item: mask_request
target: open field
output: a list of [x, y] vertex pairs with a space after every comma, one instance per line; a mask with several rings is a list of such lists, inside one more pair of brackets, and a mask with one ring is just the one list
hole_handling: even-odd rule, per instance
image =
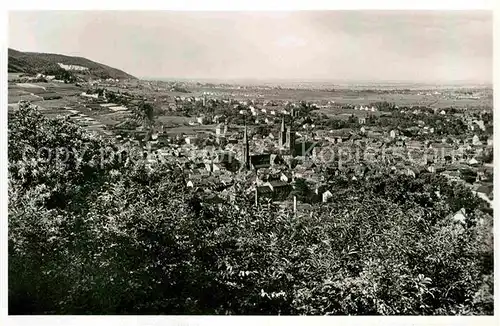
[[52, 99], [60, 96], [63, 98], [76, 95], [82, 92], [81, 88], [71, 84], [55, 83], [19, 83], [17, 84], [10, 84], [8, 87], [8, 103], [16, 103], [20, 100], [26, 100], [34, 102], [44, 99]]
[[17, 83], [16, 86], [22, 88], [35, 89], [41, 89], [45, 91], [46, 91], [46, 88], [43, 86], [39, 84], [25, 83]]
[[328, 116], [342, 119], [344, 116], [346, 120], [349, 116], [353, 115], [357, 117], [365, 117], [369, 115], [373, 115], [378, 116], [391, 114], [389, 112], [385, 112], [377, 111], [373, 112], [369, 111], [364, 111], [351, 109], [331, 108], [321, 108], [317, 110], [314, 111], [317, 112], [322, 113], [327, 115]]
[[194, 134], [198, 132], [209, 131], [215, 131], [215, 129], [217, 125], [213, 124], [214, 125], [208, 125], [188, 126], [183, 126], [171, 128], [169, 128], [165, 130], [167, 134]]
[[119, 123], [124, 121], [128, 118], [128, 113], [120, 112], [111, 113], [99, 114], [90, 114], [86, 112], [84, 113], [93, 118], [100, 123], [107, 126], [113, 126]]
[[52, 108], [50, 109], [57, 108], [62, 108], [67, 106], [71, 106], [71, 102], [66, 98], [63, 98], [59, 99], [55, 99], [45, 100], [42, 102], [40, 102], [36, 103], [36, 104], [45, 108]]
[[9, 82], [16, 79], [18, 79], [25, 73], [8, 73], [8, 80]]
[[20, 88], [9, 88], [8, 90], [8, 94], [11, 96], [15, 96], [28, 95], [32, 93]]
[[10, 95], [9, 93], [8, 98], [8, 103], [11, 104], [15, 104], [22, 100], [33, 102], [35, 102], [43, 100], [44, 99], [38, 96], [29, 94], [17, 95]]
[[9, 85], [8, 90], [11, 91], [24, 91], [26, 92], [35, 94], [44, 93], [48, 92], [46, 88], [42, 86], [36, 87], [29, 86], [32, 84], [17, 84], [15, 85]]
[[189, 122], [194, 120], [194, 118], [185, 117], [181, 116], [170, 116], [165, 115], [157, 117], [158, 122], [159, 122], [167, 126], [170, 125], [176, 125], [189, 123]]
[[[415, 90], [409, 93], [395, 93], [380, 94], [362, 90], [337, 90], [331, 91], [325, 90], [303, 89], [238, 89], [234, 87], [219, 87], [215, 88], [205, 87], [192, 87], [189, 93], [162, 91], [157, 92], [149, 89], [127, 89], [130, 93], [135, 94], [155, 96], [163, 96], [200, 97], [205, 92], [213, 93], [215, 98], [233, 98], [241, 100], [256, 98], [267, 100], [312, 101], [333, 101], [339, 104], [362, 105], [368, 105], [375, 102], [387, 101], [400, 106], [419, 105], [424, 105], [438, 108], [453, 107], [493, 106], [492, 98], [484, 97], [477, 99], [457, 99], [439, 94], [428, 95], [426, 91], [420, 94]], [[21, 92], [43, 96], [44, 93], [55, 93], [61, 96], [73, 96], [82, 92], [83, 88], [74, 85], [52, 82], [47, 83], [22, 83], [9, 85], [9, 104], [20, 99], [15, 96], [26, 95]], [[107, 87], [113, 91], [118, 91], [119, 87]]]
[[[423, 90], [421, 94], [415, 90], [410, 93], [395, 93], [380, 94], [367, 91], [341, 90], [330, 91], [326, 90], [300, 89], [264, 89], [260, 90], [256, 89], [212, 88], [194, 88], [190, 94], [182, 94], [179, 96], [201, 96], [205, 91], [217, 94], [213, 97], [225, 98], [230, 97], [241, 100], [245, 100], [256, 98], [267, 100], [312, 101], [333, 101], [339, 104], [362, 105], [369, 105], [370, 103], [386, 101], [400, 106], [423, 105], [439, 108], [451, 107], [493, 106], [493, 102], [492, 98], [484, 97], [477, 99], [454, 99], [441, 94], [437, 94], [427, 95]], [[168, 95], [174, 96], [174, 95], [167, 91]]]
[[[360, 90], [337, 90], [333, 91], [308, 89], [238, 89], [234, 87], [217, 87], [213, 88], [205, 87], [192, 87], [191, 93], [169, 92], [144, 89], [130, 89], [130, 93], [138, 93], [148, 97], [163, 96], [201, 97], [204, 92], [210, 92], [210, 97], [221, 98], [234, 98], [244, 100], [254, 99], [267, 100], [286, 100], [295, 101], [299, 100], [312, 101], [332, 101], [337, 104], [364, 105], [385, 101], [401, 106], [423, 105], [432, 107], [443, 108], [452, 106], [457, 107], [492, 106], [492, 100], [486, 97], [479, 99], [455, 99], [439, 94], [429, 95], [428, 90], [419, 95], [418, 91], [381, 94]], [[47, 82], [49, 83], [11, 83], [8, 88], [8, 103], [15, 104], [22, 100], [30, 101], [42, 107], [47, 115], [52, 116], [69, 113], [64, 107], [74, 109], [96, 120], [96, 123], [111, 127], [126, 120], [129, 116], [129, 112], [113, 112], [109, 109], [96, 104], [83, 105], [83, 100], [77, 95], [87, 88], [63, 83]], [[216, 129], [215, 125], [199, 126], [192, 126], [186, 125], [195, 118], [193, 117], [162, 115], [157, 117], [157, 121], [164, 125], [168, 133], [174, 134], [187, 133], [187, 134]], [[337, 119], [346, 120], [352, 115], [357, 116], [377, 115], [391, 114], [386, 112], [374, 111], [376, 112], [334, 108], [321, 108], [316, 111]], [[118, 91], [119, 87], [106, 87], [111, 90]], [[10, 109], [15, 106], [9, 106]]]

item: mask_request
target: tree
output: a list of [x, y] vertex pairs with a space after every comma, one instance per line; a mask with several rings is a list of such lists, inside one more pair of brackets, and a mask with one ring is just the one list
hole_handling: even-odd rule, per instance
[[310, 189], [309, 186], [305, 180], [301, 178], [296, 178], [293, 185], [293, 189], [291, 192], [289, 196], [289, 198], [294, 198], [292, 197], [296, 196], [298, 201], [306, 202], [307, 203], [311, 201], [311, 196], [312, 198], [313, 193]]
[[[466, 186], [448, 182], [443, 176], [421, 173], [416, 178], [381, 173], [364, 182], [353, 182], [342, 175], [332, 175], [330, 181], [336, 191], [331, 203], [313, 204], [310, 210], [293, 213], [291, 208], [262, 202], [256, 206], [247, 200], [242, 189], [235, 189], [232, 203], [188, 189], [183, 176], [182, 167], [171, 162], [150, 166], [140, 159], [126, 163], [115, 158], [100, 163], [100, 149], [113, 145], [105, 140], [90, 135], [70, 121], [47, 119], [32, 107], [22, 107], [9, 121], [9, 313], [16, 314], [309, 314], [317, 315], [334, 314], [362, 315], [367, 314], [493, 314], [493, 218]], [[41, 146], [52, 150], [69, 145], [86, 154], [68, 158], [64, 164], [31, 160]], [[304, 179], [296, 179], [294, 193], [306, 201], [311, 191]], [[449, 216], [464, 207], [468, 219], [465, 225], [453, 223]], [[59, 204], [54, 204], [56, 197], [63, 197]]]
[[460, 172], [462, 177], [466, 182], [471, 183], [471, 184], [475, 182], [477, 177], [477, 172], [476, 172], [471, 169], [462, 169]]
[[480, 158], [482, 162], [490, 164], [493, 163], [493, 150], [484, 150]]
[[155, 120], [154, 110], [154, 106], [150, 103], [149, 103], [144, 100], [143, 100], [136, 106], [138, 107], [133, 108], [133, 115], [136, 121], [142, 123], [144, 127], [145, 127], [149, 130], [154, 124]]

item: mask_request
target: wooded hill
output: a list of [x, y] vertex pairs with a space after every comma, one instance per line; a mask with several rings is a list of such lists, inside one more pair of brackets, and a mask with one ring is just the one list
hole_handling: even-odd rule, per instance
[[59, 66], [59, 62], [66, 65], [75, 65], [88, 68], [88, 70], [82, 71], [67, 71], [72, 74], [86, 79], [90, 77], [95, 78], [133, 79], [137, 78], [123, 71], [90, 60], [82, 57], [77, 57], [48, 53], [23, 52], [8, 48], [8, 72], [16, 73], [41, 73], [49, 75], [60, 75], [65, 70]]

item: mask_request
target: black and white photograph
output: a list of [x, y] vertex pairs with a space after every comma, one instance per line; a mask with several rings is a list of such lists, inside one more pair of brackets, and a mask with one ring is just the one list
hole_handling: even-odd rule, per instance
[[142, 10], [10, 10], [7, 15], [7, 145], [8, 257], [8, 315], [170, 315], [313, 316], [342, 316], [494, 316], [493, 137], [493, 10], [285, 10], [272, 11]]

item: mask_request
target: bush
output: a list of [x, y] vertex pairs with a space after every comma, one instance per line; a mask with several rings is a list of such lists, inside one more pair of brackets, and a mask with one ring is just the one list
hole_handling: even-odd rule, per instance
[[[9, 314], [348, 314], [356, 315], [377, 314], [493, 314], [493, 257], [492, 216], [481, 211], [480, 203], [469, 196], [470, 192], [430, 175], [423, 175], [418, 178], [380, 176], [365, 184], [337, 183], [347, 191], [339, 192], [331, 203], [314, 205], [308, 214], [295, 216], [291, 211], [263, 201], [256, 207], [237, 192], [233, 203], [217, 203], [203, 198], [187, 189], [180, 169], [169, 162], [151, 169], [141, 161], [127, 165], [117, 160], [97, 165], [101, 148], [112, 145], [87, 134], [68, 120], [48, 120], [31, 107], [22, 107], [9, 122]], [[84, 156], [73, 155], [63, 164], [45, 163], [31, 160], [41, 146], [55, 150], [61, 146], [73, 147]], [[452, 223], [448, 215], [462, 207], [466, 208], [470, 222], [464, 226]], [[437, 188], [441, 191], [440, 198], [433, 195]]]

